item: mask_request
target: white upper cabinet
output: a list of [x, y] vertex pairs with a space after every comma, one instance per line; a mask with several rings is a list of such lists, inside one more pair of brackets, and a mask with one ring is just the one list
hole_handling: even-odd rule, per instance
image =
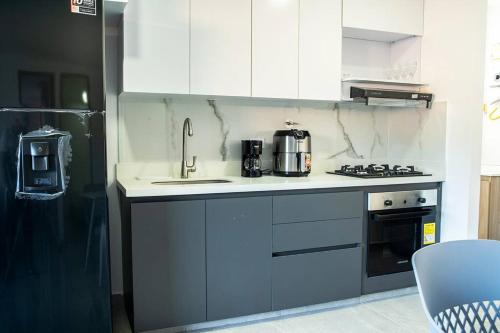
[[410, 36], [423, 36], [424, 6], [424, 0], [343, 0], [343, 18], [344, 36], [348, 37], [382, 41], [393, 41]]
[[[403, 80], [418, 84], [420, 68], [420, 40], [423, 33], [423, 20], [424, 0], [129, 0], [123, 14], [123, 63], [122, 92], [138, 93], [182, 94], [316, 100], [342, 100], [342, 76], [351, 79], [389, 80], [391, 68], [417, 68], [411, 76]], [[120, 4], [118, 14], [123, 8], [124, 0], [107, 0], [108, 6]], [[374, 49], [382, 51], [377, 53], [367, 52]]]
[[160, 93], [185, 94], [189, 93], [189, 36], [190, 26], [189, 19], [190, 13], [188, 0], [129, 0], [124, 12], [123, 23], [123, 75], [122, 88], [124, 92], [137, 92]]
[[191, 33], [190, 94], [238, 96], [251, 96], [251, 28], [252, 24], [251, 20], [252, 0], [191, 0]]
[[341, 96], [342, 40], [342, 0], [302, 0], [300, 4], [299, 59], [299, 99], [324, 100], [340, 100]]
[[252, 16], [253, 22], [252, 27], [253, 31], [252, 36], [252, 96], [260, 97], [298, 99], [298, 85], [299, 51], [299, 0], [253, 0]]

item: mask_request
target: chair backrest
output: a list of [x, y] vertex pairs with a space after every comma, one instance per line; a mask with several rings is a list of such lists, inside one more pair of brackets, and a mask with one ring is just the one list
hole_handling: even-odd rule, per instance
[[429, 320], [434, 324], [434, 317], [442, 311], [458, 305], [469, 304], [474, 302], [492, 300], [500, 300], [500, 242], [485, 240], [465, 240], [440, 243], [423, 248], [415, 253], [412, 260], [416, 278], [425, 311]]

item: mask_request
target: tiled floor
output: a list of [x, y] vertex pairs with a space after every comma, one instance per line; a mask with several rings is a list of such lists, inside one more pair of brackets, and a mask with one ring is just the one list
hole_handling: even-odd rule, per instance
[[[373, 332], [396, 333], [428, 332], [428, 327], [418, 294], [359, 304], [352, 306], [315, 313], [271, 320], [221, 329], [209, 330], [204, 332], [217, 333], [338, 333], [369, 333]], [[115, 333], [129, 333], [129, 328]]]
[[418, 295], [411, 295], [391, 299], [361, 304], [349, 307], [331, 310], [323, 312], [275, 320], [242, 326], [210, 331], [212, 333], [323, 333], [327, 333], [382, 332], [386, 333], [407, 332], [428, 332], [427, 322]]

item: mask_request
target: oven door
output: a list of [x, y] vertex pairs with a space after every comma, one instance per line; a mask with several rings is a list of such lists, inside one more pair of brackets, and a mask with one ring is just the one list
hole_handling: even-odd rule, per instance
[[434, 207], [393, 210], [373, 211], [369, 213], [368, 230], [367, 259], [367, 275], [370, 277], [413, 270], [412, 269], [411, 258], [414, 252], [421, 248], [423, 243], [422, 230], [423, 224], [435, 221], [436, 213]]

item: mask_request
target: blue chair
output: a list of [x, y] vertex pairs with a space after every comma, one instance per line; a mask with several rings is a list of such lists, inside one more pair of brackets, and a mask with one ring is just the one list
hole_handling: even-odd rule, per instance
[[481, 333], [500, 332], [500, 242], [488, 240], [466, 240], [448, 242], [432, 245], [421, 249], [414, 254], [412, 261], [419, 291], [425, 312], [430, 324], [430, 332], [452, 332]]

